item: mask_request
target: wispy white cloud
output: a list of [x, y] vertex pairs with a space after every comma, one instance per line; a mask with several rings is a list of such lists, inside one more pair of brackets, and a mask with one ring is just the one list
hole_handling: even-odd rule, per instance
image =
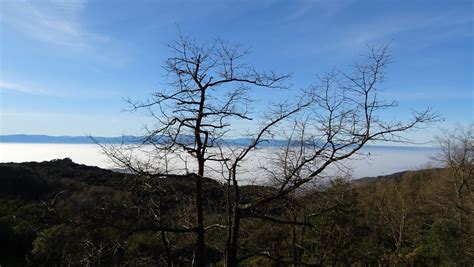
[[[472, 16], [466, 14], [462, 11], [456, 11], [454, 12], [447, 12], [441, 15], [423, 14], [409, 14], [386, 16], [372, 19], [372, 21], [366, 21], [362, 24], [356, 23], [347, 27], [341, 27], [339, 32], [334, 34], [339, 40], [326, 45], [327, 48], [338, 49], [342, 48], [347, 49], [353, 48], [358, 49], [364, 45], [385, 42], [395, 39], [401, 34], [416, 32], [433, 41], [433, 38], [450, 40], [455, 35], [459, 35], [458, 25], [472, 24], [473, 20]], [[417, 46], [424, 47], [424, 43], [418, 43]]]
[[287, 21], [295, 21], [305, 16], [313, 16], [316, 14], [319, 16], [330, 16], [334, 15], [349, 5], [354, 1], [352, 0], [335, 0], [331, 1], [319, 0], [307, 0], [305, 1], [301, 1], [299, 5], [296, 5], [295, 9], [289, 12], [285, 19]]
[[86, 4], [86, 0], [51, 0], [39, 1], [18, 0], [14, 1], [1, 1], [1, 22], [31, 38], [45, 42], [64, 46], [75, 49], [85, 49], [92, 48], [95, 44], [107, 41], [107, 37], [86, 30], [80, 23], [80, 15]]
[[119, 88], [92, 88], [85, 89], [76, 85], [71, 85], [66, 87], [55, 84], [47, 84], [25, 81], [13, 81], [6, 79], [0, 80], [0, 93], [9, 91], [14, 92], [33, 95], [43, 95], [66, 98], [76, 98], [87, 99], [92, 98], [96, 99], [98, 98], [103, 99], [114, 98], [121, 99], [125, 94], [124, 90]]
[[0, 81], [0, 91], [6, 90], [9, 91], [13, 91], [30, 94], [46, 94], [49, 92], [45, 90], [38, 88], [34, 86], [23, 84], [11, 82], [4, 81]]

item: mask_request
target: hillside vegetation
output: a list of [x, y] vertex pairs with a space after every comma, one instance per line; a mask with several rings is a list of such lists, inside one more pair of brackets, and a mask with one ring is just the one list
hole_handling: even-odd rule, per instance
[[[164, 265], [185, 266], [193, 263], [194, 237], [185, 226], [192, 225], [194, 185], [193, 178], [172, 178], [140, 177], [77, 164], [68, 159], [37, 163], [0, 163], [0, 243], [9, 245], [0, 250], [0, 266], [36, 265], [44, 266], [67, 265]], [[397, 265], [466, 266], [474, 263], [472, 195], [463, 199], [466, 215], [459, 216], [458, 198], [452, 192], [453, 185], [449, 169], [428, 169], [348, 182], [339, 178], [324, 186], [315, 186], [244, 214], [239, 259], [241, 266], [286, 266], [298, 262], [300, 266], [351, 265]], [[208, 250], [211, 265], [222, 265], [226, 215], [225, 187], [217, 182], [209, 179], [204, 181], [204, 192], [207, 232], [209, 240]], [[244, 186], [241, 199], [249, 201], [275, 189], [261, 186]], [[181, 225], [184, 231], [177, 231]], [[168, 227], [174, 231], [165, 231]]]

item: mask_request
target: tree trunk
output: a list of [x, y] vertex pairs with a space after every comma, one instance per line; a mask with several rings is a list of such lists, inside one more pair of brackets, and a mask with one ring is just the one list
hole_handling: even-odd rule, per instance
[[196, 220], [197, 218], [196, 227], [196, 266], [201, 267], [206, 266], [207, 260], [206, 250], [205, 243], [205, 234], [203, 216], [202, 190], [202, 181], [204, 166], [203, 162], [199, 162], [199, 174], [195, 177], [196, 187], [196, 200], [195, 198], [196, 206]]
[[166, 260], [168, 267], [172, 267], [174, 266], [170, 248], [169, 245], [169, 241], [168, 239], [165, 231], [161, 231], [161, 234], [162, 242], [166, 252]]
[[[226, 253], [226, 257], [225, 262], [227, 267], [233, 267], [238, 265], [237, 258], [238, 245], [238, 241], [240, 226], [241, 215], [241, 211], [238, 206], [240, 202], [240, 193], [236, 176], [236, 163], [231, 170], [232, 186], [234, 190], [234, 197], [233, 202], [228, 204], [229, 219], [228, 226], [229, 227], [227, 241]], [[230, 196], [231, 192], [229, 187], [228, 194], [229, 194], [228, 201], [230, 202]]]
[[226, 266], [229, 267], [233, 267], [238, 265], [237, 259], [238, 243], [238, 239], [240, 227], [241, 211], [237, 208], [239, 207], [235, 207], [233, 212], [233, 216], [231, 225], [229, 225], [230, 228], [230, 232], [229, 230], [230, 235], [228, 238], [228, 244], [226, 256]]

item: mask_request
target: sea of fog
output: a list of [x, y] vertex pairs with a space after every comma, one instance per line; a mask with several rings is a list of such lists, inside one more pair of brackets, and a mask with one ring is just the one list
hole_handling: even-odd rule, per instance
[[[372, 176], [384, 175], [407, 170], [414, 170], [428, 167], [432, 162], [432, 157], [439, 153], [438, 148], [420, 147], [400, 147], [378, 146], [370, 146], [364, 148], [360, 153], [365, 156], [359, 155], [352, 159], [344, 162], [344, 166], [349, 168], [353, 178], [358, 178]], [[91, 144], [47, 144], [13, 143], [0, 143], [0, 162], [25, 162], [34, 161], [38, 162], [56, 159], [69, 158], [77, 163], [95, 166], [108, 169], [117, 168], [101, 151], [97, 145]], [[270, 166], [278, 153], [278, 148], [264, 148], [256, 150], [243, 164], [243, 172], [241, 176], [246, 179], [259, 173], [262, 166]], [[168, 162], [168, 169], [182, 170], [185, 165], [188, 169], [192, 169], [192, 160], [184, 158], [184, 162], [182, 159], [173, 159]], [[214, 177], [219, 179], [220, 167], [212, 164], [209, 167], [210, 172], [215, 171]], [[337, 173], [335, 167], [330, 172]]]

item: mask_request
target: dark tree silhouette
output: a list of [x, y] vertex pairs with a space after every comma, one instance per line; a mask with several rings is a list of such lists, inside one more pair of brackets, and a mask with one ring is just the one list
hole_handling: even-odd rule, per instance
[[[128, 168], [137, 175], [150, 178], [191, 176], [195, 181], [195, 221], [193, 227], [170, 227], [158, 229], [163, 232], [192, 232], [196, 234], [195, 266], [204, 266], [207, 261], [206, 232], [218, 226], [228, 229], [224, 252], [227, 266], [234, 266], [252, 254], [239, 254], [239, 241], [241, 220], [254, 217], [275, 222], [279, 220], [259, 213], [265, 206], [286, 196], [306, 184], [320, 177], [326, 169], [354, 155], [370, 141], [387, 141], [402, 142], [407, 141], [399, 134], [420, 127], [438, 118], [428, 109], [419, 113], [414, 113], [411, 120], [401, 121], [385, 121], [379, 116], [383, 111], [397, 106], [396, 102], [386, 102], [378, 98], [379, 87], [385, 76], [385, 68], [390, 61], [389, 47], [371, 48], [363, 64], [356, 64], [351, 74], [335, 71], [320, 78], [319, 84], [303, 91], [288, 90], [288, 100], [271, 106], [264, 115], [255, 117], [248, 109], [254, 105], [248, 92], [257, 88], [284, 89], [291, 75], [259, 71], [245, 62], [245, 56], [249, 53], [238, 45], [218, 40], [201, 46], [189, 38], [182, 36], [168, 46], [173, 54], [164, 62], [169, 79], [167, 88], [157, 91], [145, 102], [128, 101], [133, 110], [146, 109], [155, 120], [155, 124], [146, 128], [145, 136], [140, 144], [114, 146], [102, 145], [104, 152], [119, 166]], [[276, 164], [264, 166], [256, 180], [261, 183], [271, 180], [273, 190], [262, 192], [258, 198], [243, 201], [240, 184], [243, 162], [249, 159], [254, 151], [270, 139], [284, 136], [276, 133], [288, 133], [288, 145], [277, 152]], [[210, 176], [210, 162], [220, 167], [220, 175], [226, 179], [227, 219], [223, 225], [206, 225], [206, 221], [203, 203], [203, 179]], [[246, 145], [233, 146], [225, 141], [232, 126], [238, 120], [255, 121], [256, 129]], [[182, 159], [182, 169], [170, 169], [168, 162]], [[275, 258], [266, 251], [251, 252], [271, 258]], [[299, 225], [306, 223], [293, 220], [278, 222]], [[134, 151], [142, 151], [140, 156]], [[183, 150], [188, 157], [184, 159]]]
[[[274, 222], [278, 219], [260, 215], [259, 208], [273, 201], [280, 199], [320, 177], [329, 166], [337, 164], [354, 155], [365, 145], [369, 142], [377, 141], [384, 142], [409, 142], [400, 133], [417, 128], [438, 119], [437, 115], [432, 113], [429, 108], [419, 113], [414, 113], [411, 120], [403, 121], [385, 121], [378, 116], [388, 109], [396, 107], [398, 103], [382, 101], [378, 97], [379, 87], [385, 76], [385, 68], [390, 62], [390, 54], [387, 46], [380, 48], [369, 48], [369, 54], [365, 56], [365, 62], [356, 64], [351, 74], [335, 71], [327, 74], [320, 78], [319, 84], [306, 91], [296, 108], [288, 112], [283, 112], [272, 121], [265, 123], [263, 128], [256, 135], [251, 145], [232, 154], [237, 155], [230, 160], [225, 162], [230, 176], [233, 198], [230, 202], [233, 215], [228, 227], [232, 229], [229, 248], [231, 257], [227, 262], [230, 267], [238, 263], [237, 252], [240, 220], [245, 216], [252, 218], [256, 216]], [[287, 146], [281, 150], [275, 164], [262, 168], [266, 178], [273, 182], [272, 186], [276, 189], [251, 202], [241, 203], [240, 193], [237, 174], [240, 164], [264, 139], [271, 129], [276, 127], [280, 131], [285, 131], [289, 133], [287, 137]], [[288, 224], [303, 225], [306, 222], [287, 221]], [[269, 258], [268, 252], [256, 252]]]

